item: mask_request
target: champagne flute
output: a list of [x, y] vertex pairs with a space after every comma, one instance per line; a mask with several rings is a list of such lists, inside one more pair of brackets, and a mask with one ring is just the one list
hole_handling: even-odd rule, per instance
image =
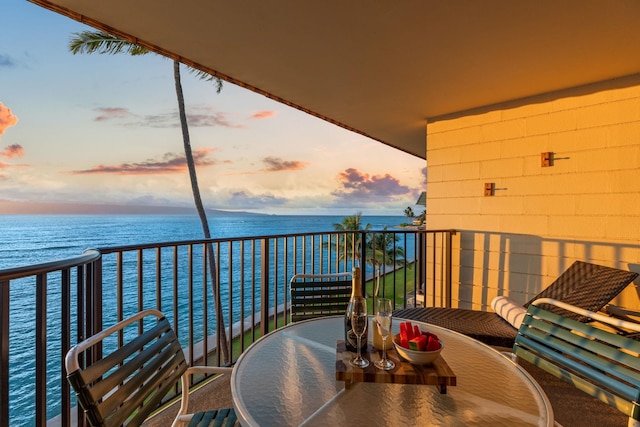
[[393, 308], [391, 300], [386, 298], [379, 298], [376, 302], [376, 311], [375, 322], [379, 332], [383, 340], [383, 354], [382, 358], [373, 364], [378, 368], [384, 370], [390, 370], [395, 367], [395, 363], [393, 361], [386, 359], [386, 340], [390, 333], [392, 322], [392, 312]]
[[352, 321], [352, 328], [354, 333], [357, 337], [357, 356], [349, 362], [353, 367], [365, 368], [369, 365], [369, 361], [361, 357], [361, 340], [364, 333], [366, 332], [368, 319], [367, 317], [366, 298], [357, 295], [352, 301], [353, 302]]

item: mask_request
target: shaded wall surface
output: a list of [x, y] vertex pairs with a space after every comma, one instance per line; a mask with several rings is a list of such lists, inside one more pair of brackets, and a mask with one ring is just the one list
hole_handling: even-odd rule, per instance
[[[495, 295], [507, 295], [523, 303], [547, 286], [576, 259], [640, 272], [640, 75], [628, 77], [466, 112], [461, 115], [432, 119], [427, 126], [427, 224], [429, 229], [452, 228], [460, 231], [454, 241], [452, 306], [485, 309]], [[614, 302], [627, 307], [640, 308], [638, 293], [634, 283]], [[542, 153], [549, 153], [549, 166], [542, 164]], [[484, 195], [487, 184], [491, 195]]]

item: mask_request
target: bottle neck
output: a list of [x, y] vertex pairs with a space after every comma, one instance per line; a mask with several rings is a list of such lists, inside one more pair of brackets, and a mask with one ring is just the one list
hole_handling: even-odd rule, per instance
[[357, 268], [353, 268], [352, 273], [352, 297], [358, 297], [362, 296], [361, 286], [360, 279], [360, 269], [356, 267]]

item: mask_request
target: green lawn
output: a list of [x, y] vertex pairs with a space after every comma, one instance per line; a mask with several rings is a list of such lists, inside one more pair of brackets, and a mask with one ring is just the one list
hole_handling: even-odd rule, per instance
[[[395, 306], [401, 306], [404, 302], [404, 296], [414, 290], [414, 264], [410, 264], [407, 268], [400, 268], [381, 277], [380, 282], [380, 293], [379, 298], [383, 296], [390, 299], [394, 300], [394, 279], [395, 281]], [[257, 325], [254, 331], [249, 330], [244, 332], [244, 345], [245, 349], [254, 341], [261, 337], [260, 325]], [[366, 286], [367, 295], [371, 295], [367, 299], [368, 311], [373, 314], [373, 299], [372, 295], [374, 290], [375, 279], [367, 281]], [[240, 337], [235, 337], [232, 342], [232, 354], [234, 359], [238, 358], [242, 351]], [[285, 321], [283, 313], [277, 316], [277, 328], [281, 327], [285, 325]], [[274, 319], [269, 320], [269, 331], [274, 331]], [[215, 364], [215, 352], [209, 356], [211, 361]], [[405, 269], [406, 271], [406, 284], [405, 281]]]
[[[379, 297], [389, 298], [395, 301], [395, 306], [400, 306], [403, 304], [405, 295], [413, 291], [415, 287], [414, 274], [415, 264], [413, 263], [406, 268], [400, 268], [381, 277], [380, 282]], [[373, 311], [373, 294], [375, 287], [375, 279], [367, 281], [366, 286], [368, 310], [371, 314]], [[394, 279], [395, 281], [395, 290], [394, 287]], [[406, 275], [406, 283], [405, 280], [405, 273]]]

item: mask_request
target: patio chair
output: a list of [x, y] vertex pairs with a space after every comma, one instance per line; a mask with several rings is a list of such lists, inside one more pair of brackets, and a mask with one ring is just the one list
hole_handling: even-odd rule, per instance
[[[580, 261], [576, 261], [550, 285], [524, 305], [525, 310], [534, 300], [542, 298], [552, 298], [592, 312], [598, 312], [634, 280], [639, 275], [636, 273]], [[444, 327], [462, 333], [492, 346], [512, 347], [517, 333], [517, 329], [495, 312], [456, 308], [431, 307], [427, 308], [407, 308], [394, 311], [394, 316], [414, 320], [422, 321]], [[591, 320], [578, 314], [554, 306], [547, 308], [553, 312], [581, 322], [587, 322]]]
[[[627, 416], [629, 426], [640, 427], [640, 406], [638, 402], [640, 395], [640, 342], [554, 313], [541, 307], [556, 307], [585, 318], [590, 318], [614, 328], [640, 332], [640, 324], [619, 319], [592, 312], [548, 298], [544, 298], [532, 302], [518, 331], [513, 350], [512, 357], [518, 364], [524, 360], [611, 406]], [[577, 407], [581, 424], [593, 420], [582, 407]], [[613, 425], [612, 417], [608, 420], [607, 425]]]
[[352, 280], [352, 272], [343, 272], [341, 273], [319, 274], [297, 274], [292, 277], [290, 281], [291, 304], [290, 308], [291, 316], [291, 322], [295, 322], [317, 317], [336, 315], [344, 315], [351, 296]]
[[[232, 368], [196, 366], [188, 367], [180, 344], [166, 317], [158, 310], [144, 310], [84, 340], [68, 351], [65, 362], [67, 377], [91, 426], [138, 426], [154, 411], [164, 404], [167, 395], [181, 378], [182, 395], [181, 406], [172, 425], [207, 426], [213, 425], [226, 426], [238, 426], [234, 410], [230, 408], [187, 414], [189, 398], [188, 377], [193, 374], [210, 374], [231, 373]], [[126, 341], [123, 345], [88, 366], [83, 366], [83, 360], [89, 360], [91, 352], [115, 343], [121, 330]], [[146, 329], [139, 334], [137, 327], [141, 323]]]

